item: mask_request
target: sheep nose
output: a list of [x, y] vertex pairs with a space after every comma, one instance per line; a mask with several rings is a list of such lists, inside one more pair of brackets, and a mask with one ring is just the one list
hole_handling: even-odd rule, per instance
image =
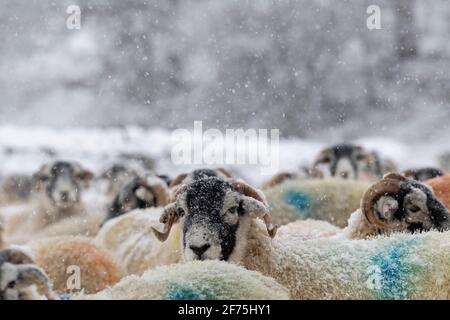
[[65, 191], [61, 191], [60, 194], [60, 195], [62, 199], [63, 200], [67, 200], [69, 195], [69, 192]]
[[204, 244], [206, 245], [198, 246], [191, 245], [190, 248], [196, 255], [200, 258], [203, 254], [210, 246], [209, 244]]
[[342, 171], [344, 172], [340, 172], [340, 176], [344, 179], [347, 179], [349, 176], [349, 172], [347, 171]]

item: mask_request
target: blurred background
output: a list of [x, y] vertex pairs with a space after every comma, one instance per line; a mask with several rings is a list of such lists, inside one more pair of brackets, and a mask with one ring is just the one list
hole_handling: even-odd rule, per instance
[[[0, 128], [0, 145], [34, 145], [27, 138], [40, 136], [41, 145], [52, 138], [41, 130], [53, 130], [53, 138], [63, 128], [83, 128], [91, 133], [116, 127], [170, 130], [181, 127], [192, 128], [194, 120], [202, 120], [205, 128], [278, 128], [283, 138], [325, 142], [364, 139], [375, 146], [382, 146], [411, 162], [417, 160], [409, 147], [419, 145], [426, 149], [432, 144], [436, 147], [423, 162], [431, 163], [435, 153], [446, 147], [450, 133], [450, 75], [450, 7], [445, 0], [348, 1], [318, 0], [230, 0], [224, 1], [202, 0], [58, 0], [1, 0], [0, 7]], [[381, 30], [370, 30], [366, 27], [367, 7], [373, 3], [381, 7]], [[66, 29], [67, 10], [68, 5], [79, 5], [81, 9], [81, 30]], [[76, 140], [66, 148], [80, 147], [86, 139]], [[41, 128], [37, 131], [19, 131], [11, 128]], [[102, 141], [116, 141], [105, 135]]]

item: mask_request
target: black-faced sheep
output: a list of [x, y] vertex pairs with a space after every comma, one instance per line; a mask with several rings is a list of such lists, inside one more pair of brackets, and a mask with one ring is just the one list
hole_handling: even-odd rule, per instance
[[405, 177], [399, 174], [392, 173], [387, 175], [381, 180], [370, 187], [364, 195], [361, 201], [361, 209], [352, 214], [349, 220], [349, 225], [343, 230], [343, 234], [349, 238], [364, 238], [378, 234], [388, 234], [393, 232], [404, 231], [414, 232], [421, 231], [428, 231], [433, 229], [444, 231], [450, 229], [450, 213], [440, 201], [438, 201], [431, 188], [417, 181]]
[[170, 194], [168, 187], [167, 182], [157, 176], [150, 175], [142, 178], [136, 177], [122, 188], [109, 208], [105, 219], [103, 223], [113, 218], [115, 218], [135, 209], [143, 209], [153, 207], [164, 207], [169, 202]]
[[375, 180], [382, 177], [385, 173], [396, 171], [396, 166], [391, 160], [381, 158], [377, 152], [372, 152], [368, 151], [363, 147], [358, 145], [343, 143], [326, 148], [322, 150], [312, 164], [312, 168], [321, 172], [322, 172], [325, 177], [336, 177], [346, 179], [364, 179]]
[[[230, 261], [241, 264], [249, 269], [259, 271], [273, 278], [289, 288], [294, 298], [302, 297], [302, 290], [298, 285], [299, 272], [304, 266], [298, 266], [300, 257], [292, 252], [292, 243], [285, 243], [286, 236], [270, 240], [275, 234], [276, 228], [271, 225], [269, 212], [264, 200], [256, 189], [241, 182], [239, 185], [213, 177], [191, 182], [178, 189], [175, 201], [166, 207], [160, 221], [166, 224], [163, 231], [154, 230], [158, 238], [163, 241], [169, 236], [172, 225], [179, 223], [182, 237], [180, 260], [184, 261], [214, 259]], [[363, 215], [375, 228], [366, 229], [373, 235], [385, 232], [429, 230], [435, 228], [441, 230], [448, 229], [449, 212], [435, 200], [430, 190], [418, 183], [393, 174], [389, 175], [378, 184], [371, 187], [363, 199], [362, 206]], [[366, 238], [369, 233], [351, 233], [350, 238]], [[262, 218], [265, 224], [264, 232], [259, 221], [251, 218], [253, 214]], [[362, 224], [362, 229], [368, 226]]]
[[[81, 167], [78, 163], [62, 161], [58, 161], [43, 166], [34, 176], [39, 190], [30, 205], [30, 208], [13, 217], [6, 222], [6, 237], [11, 239], [10, 243], [20, 243], [28, 241], [29, 237], [42, 232], [46, 234], [46, 229], [51, 229], [47, 235], [76, 234], [82, 234], [89, 235], [96, 232], [98, 228], [99, 222], [92, 224], [89, 219], [99, 220], [89, 216], [82, 198], [82, 190], [86, 187], [93, 176], [91, 172]], [[64, 226], [61, 229], [55, 228], [55, 225], [60, 223]], [[78, 223], [75, 222], [67, 224], [67, 220], [78, 220]]]

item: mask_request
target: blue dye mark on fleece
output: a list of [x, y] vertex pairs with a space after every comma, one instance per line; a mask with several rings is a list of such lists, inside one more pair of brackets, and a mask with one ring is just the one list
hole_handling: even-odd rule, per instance
[[371, 258], [372, 264], [377, 267], [377, 276], [379, 276], [379, 283], [380, 287], [374, 289], [375, 291], [376, 298], [381, 299], [408, 299], [411, 291], [412, 282], [411, 280], [416, 272], [418, 272], [419, 266], [413, 263], [409, 254], [409, 250], [416, 244], [417, 239], [412, 239], [401, 242], [396, 242], [390, 245], [381, 252]]
[[209, 290], [205, 290], [190, 287], [186, 286], [179, 286], [175, 285], [170, 287], [166, 293], [166, 299], [169, 300], [213, 300], [214, 296]]
[[311, 213], [311, 196], [307, 193], [295, 191], [291, 191], [286, 194], [286, 199], [287, 203], [291, 205], [297, 210], [297, 214], [302, 218], [305, 219], [310, 217]]

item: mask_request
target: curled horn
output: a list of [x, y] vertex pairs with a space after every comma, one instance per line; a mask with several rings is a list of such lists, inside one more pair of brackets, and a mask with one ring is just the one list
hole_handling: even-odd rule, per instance
[[151, 229], [159, 241], [163, 242], [166, 241], [170, 233], [172, 227], [174, 223], [178, 221], [178, 215], [177, 215], [175, 203], [172, 203], [165, 207], [164, 212], [161, 216], [160, 218], [160, 222], [164, 224], [164, 228], [162, 232], [153, 227], [151, 227]]
[[266, 209], [260, 218], [262, 218], [266, 226], [267, 232], [272, 239], [276, 234], [278, 225], [272, 225], [268, 208], [268, 205], [262, 194], [257, 190], [251, 186], [242, 181], [234, 180], [230, 182], [232, 186], [236, 191], [254, 199], [262, 203]]
[[400, 191], [400, 183], [405, 180], [400, 180], [401, 175], [393, 174], [389, 174], [383, 179], [371, 186], [365, 193], [362, 198], [361, 205], [361, 209], [367, 220], [372, 224], [385, 228], [390, 227], [378, 217], [374, 211], [374, 202], [384, 195], [397, 195]]
[[143, 179], [138, 182], [138, 184], [143, 187], [151, 189], [151, 192], [154, 194], [156, 202], [155, 204], [157, 207], [161, 207], [166, 205], [169, 203], [170, 195], [165, 185], [164, 185], [162, 180], [161, 179], [161, 183], [155, 182], [157, 183], [149, 183], [147, 180]]

